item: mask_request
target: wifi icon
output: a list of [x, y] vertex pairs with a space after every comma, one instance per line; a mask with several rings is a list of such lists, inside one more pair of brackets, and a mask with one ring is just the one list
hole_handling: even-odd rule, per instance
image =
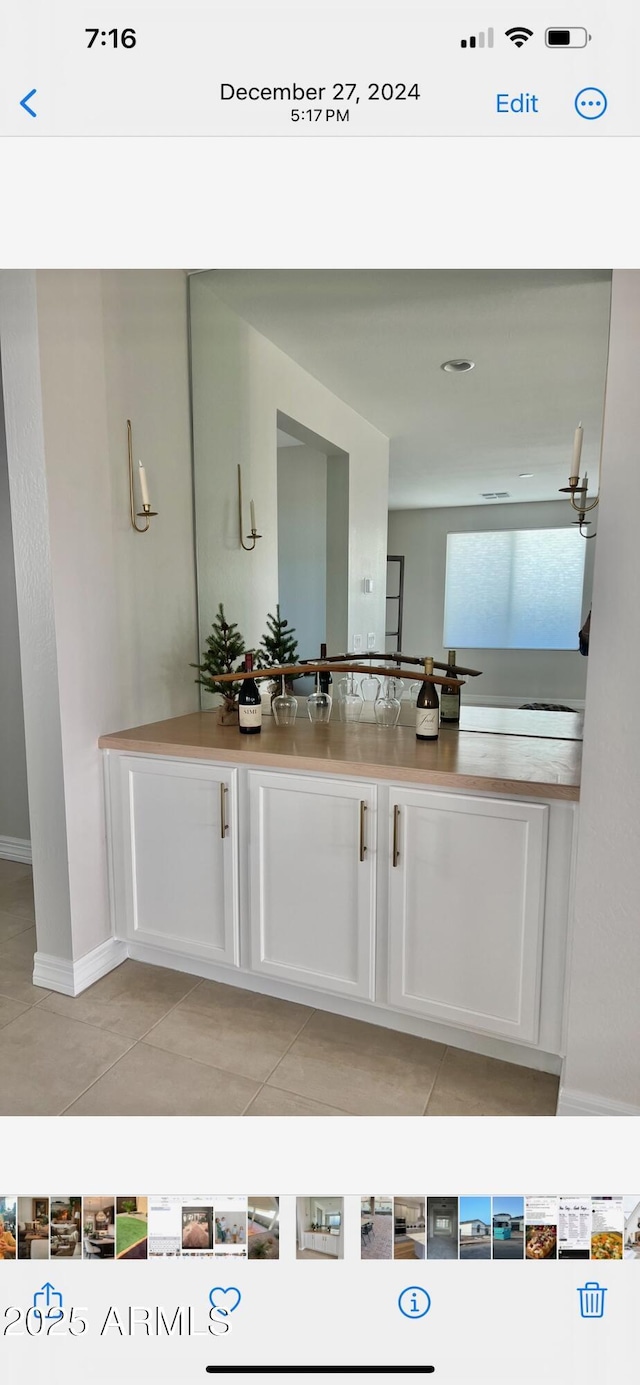
[[506, 31], [505, 35], [513, 44], [519, 48], [523, 46], [533, 35], [533, 31], [523, 26], [515, 26]]

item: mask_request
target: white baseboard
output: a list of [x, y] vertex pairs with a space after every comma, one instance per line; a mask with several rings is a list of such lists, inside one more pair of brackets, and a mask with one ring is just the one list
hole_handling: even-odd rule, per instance
[[278, 978], [260, 976], [218, 963], [139, 942], [129, 941], [127, 954], [134, 960], [221, 982], [236, 987], [367, 1022], [377, 1026], [427, 1039], [525, 1067], [560, 1075], [561, 1059], [555, 1055], [505, 1039], [460, 1030], [442, 1023], [403, 1013], [377, 1003], [316, 991]]
[[603, 1096], [560, 1087], [557, 1115], [568, 1117], [640, 1117], [640, 1107], [617, 1101]]
[[31, 841], [26, 839], [18, 839], [6, 836], [0, 836], [0, 858], [27, 864], [31, 864], [32, 860]]
[[[397, 1031], [418, 1036], [519, 1065], [555, 1074], [560, 1072], [561, 1060], [554, 1055], [505, 1040], [458, 1030], [453, 1027], [395, 1011], [380, 1005], [323, 993], [322, 998], [302, 986], [263, 976], [259, 977], [235, 968], [156, 946], [110, 938], [75, 963], [36, 951], [34, 961], [33, 984], [74, 998], [128, 958], [228, 984], [305, 1005], [312, 1005], [336, 1014], [362, 1020]], [[604, 1112], [595, 1109], [592, 1114], [633, 1114], [631, 1110]], [[563, 1114], [584, 1114], [588, 1112], [575, 1110]]]
[[75, 997], [123, 962], [128, 956], [127, 944], [114, 938], [110, 938], [86, 955], [74, 962], [61, 959], [37, 951], [34, 958], [33, 984], [63, 994]]

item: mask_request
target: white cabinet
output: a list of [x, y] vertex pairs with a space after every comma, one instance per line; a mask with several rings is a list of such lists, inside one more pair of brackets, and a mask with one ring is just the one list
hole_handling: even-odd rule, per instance
[[344, 995], [373, 999], [375, 994], [375, 895], [376, 789], [365, 782], [252, 771], [250, 775], [250, 863], [251, 971]]
[[123, 917], [117, 931], [133, 942], [200, 958], [238, 965], [239, 957], [237, 770], [219, 766], [148, 757], [120, 755], [111, 757], [110, 786], [113, 828], [116, 839], [112, 853], [117, 909]]
[[482, 798], [433, 791], [392, 788], [389, 797], [390, 838], [389, 901], [389, 1002], [392, 1007], [473, 1030], [535, 1044], [538, 1039], [548, 810], [544, 804]]
[[335, 1257], [339, 1257], [339, 1251], [340, 1237], [320, 1232], [305, 1232], [303, 1235], [303, 1248], [317, 1253]]
[[505, 1059], [517, 1058], [517, 1046], [535, 1046], [546, 1055], [561, 1053], [565, 966], [575, 823], [574, 804], [528, 801], [322, 775], [309, 775], [118, 751], [107, 756], [108, 820], [114, 935], [128, 942], [131, 956], [275, 995], [403, 1029], [442, 1040], [444, 1025], [462, 1046], [465, 1032], [480, 1052], [502, 1040]]

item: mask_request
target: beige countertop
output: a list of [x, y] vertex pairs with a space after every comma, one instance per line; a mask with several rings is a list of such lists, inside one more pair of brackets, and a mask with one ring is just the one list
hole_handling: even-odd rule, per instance
[[[302, 772], [319, 772], [512, 795], [572, 800], [579, 799], [581, 741], [541, 735], [539, 718], [575, 715], [537, 712], [531, 713], [511, 709], [510, 725], [517, 726], [516, 718], [522, 718], [522, 731], [441, 728], [437, 742], [418, 742], [413, 728], [401, 727], [386, 731], [366, 722], [349, 726], [333, 720], [328, 726], [316, 726], [300, 717], [293, 728], [277, 727], [271, 718], [264, 718], [261, 735], [241, 736], [237, 727], [219, 726], [215, 710], [195, 713], [99, 737], [100, 749], [180, 757]], [[530, 717], [536, 718], [536, 731], [531, 730]], [[497, 720], [504, 719], [503, 711], [496, 709]]]

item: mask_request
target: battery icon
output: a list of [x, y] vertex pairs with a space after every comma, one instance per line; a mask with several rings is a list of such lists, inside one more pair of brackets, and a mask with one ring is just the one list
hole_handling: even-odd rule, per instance
[[585, 48], [592, 37], [584, 27], [553, 27], [547, 29], [545, 35], [545, 44], [550, 47], [557, 48]]

